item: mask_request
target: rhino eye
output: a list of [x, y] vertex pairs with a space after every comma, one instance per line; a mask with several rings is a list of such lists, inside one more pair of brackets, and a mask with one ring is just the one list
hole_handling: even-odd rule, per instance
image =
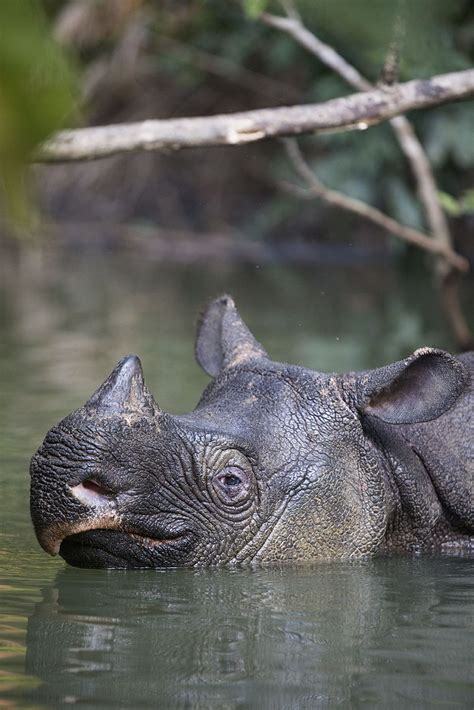
[[220, 446], [213, 449], [206, 458], [207, 470], [207, 483], [209, 492], [214, 502], [218, 505], [229, 506], [240, 509], [250, 500], [254, 487], [254, 479], [253, 468], [250, 461], [244, 453], [237, 449], [225, 448]]
[[218, 475], [214, 477], [213, 482], [219, 496], [224, 500], [231, 500], [236, 502], [246, 497], [250, 487], [250, 477], [248, 473], [239, 467], [227, 467], [220, 471]]
[[233, 473], [228, 473], [223, 476], [222, 477], [222, 482], [223, 482], [225, 486], [232, 487], [240, 485], [242, 482], [241, 478], [237, 475]]

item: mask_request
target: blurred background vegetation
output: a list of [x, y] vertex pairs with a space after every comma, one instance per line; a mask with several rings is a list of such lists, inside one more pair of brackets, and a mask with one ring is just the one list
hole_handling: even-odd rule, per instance
[[[36, 145], [54, 131], [65, 126], [96, 125], [144, 119], [213, 114], [263, 107], [322, 101], [354, 91], [286, 35], [264, 25], [257, 18], [262, 9], [281, 13], [281, 4], [263, 0], [219, 2], [215, 0], [3, 0], [0, 4], [0, 95], [0, 148], [4, 206], [18, 221], [27, 217], [27, 191], [46, 224], [60, 224], [62, 239], [92, 238], [102, 243], [133, 239], [135, 246], [174, 242], [165, 249], [167, 255], [199, 251], [206, 236], [214, 240], [214, 251], [233, 241], [243, 245], [242, 258], [263, 257], [252, 241], [293, 252], [282, 245], [296, 243], [321, 249], [375, 248], [403, 254], [406, 248], [393, 239], [373, 240], [374, 229], [354, 216], [345, 215], [316, 201], [302, 202], [280, 190], [279, 181], [294, 178], [278, 141], [235, 148], [198, 149], [173, 155], [137, 154], [78, 164], [25, 166]], [[305, 138], [302, 143], [311, 166], [326, 185], [376, 205], [407, 225], [423, 228], [423, 219], [409, 167], [387, 123], [366, 131]], [[440, 188], [442, 203], [452, 221], [458, 250], [473, 258], [472, 233], [474, 218], [474, 151], [472, 107], [468, 101], [413, 114], [412, 120], [432, 162]], [[471, 67], [474, 54], [474, 6], [470, 0], [417, 0], [402, 3], [406, 24], [401, 57], [401, 81]], [[301, 0], [296, 5], [306, 25], [362, 71], [371, 80], [377, 82], [392, 34], [396, 10], [401, 4], [388, 0]], [[5, 221], [1, 238], [8, 239]]]

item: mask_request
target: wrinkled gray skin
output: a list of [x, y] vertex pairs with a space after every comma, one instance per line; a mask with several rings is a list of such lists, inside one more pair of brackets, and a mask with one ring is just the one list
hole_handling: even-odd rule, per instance
[[472, 549], [474, 542], [474, 432], [473, 353], [457, 357], [425, 347], [401, 362], [367, 372], [335, 375], [271, 361], [243, 323], [230, 297], [225, 296], [211, 303], [198, 324], [196, 359], [213, 378], [193, 413], [175, 417], [161, 411], [144, 383], [140, 362], [136, 356], [125, 357], [89, 401], [50, 430], [31, 463], [31, 513], [38, 539], [45, 550], [76, 566], [128, 568], [312, 561], [331, 558], [359, 558], [389, 551], [449, 550]]

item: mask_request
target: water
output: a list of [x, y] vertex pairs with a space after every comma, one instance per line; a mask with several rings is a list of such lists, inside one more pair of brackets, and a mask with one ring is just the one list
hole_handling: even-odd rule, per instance
[[[193, 362], [193, 326], [197, 309], [208, 299], [226, 290], [233, 293], [245, 319], [275, 359], [289, 360], [323, 370], [347, 370], [375, 366], [399, 358], [423, 344], [452, 347], [429, 285], [418, 273], [401, 277], [386, 264], [363, 268], [208, 267], [160, 267], [129, 255], [78, 251], [4, 255], [0, 266], [0, 707], [27, 708], [163, 708], [472, 707], [474, 703], [473, 666], [474, 596], [473, 559], [461, 558], [380, 559], [358, 563], [321, 564], [311, 568], [243, 570], [98, 571], [67, 568], [61, 560], [49, 558], [37, 546], [28, 518], [28, 460], [49, 427], [89, 396], [125, 352], [141, 354], [147, 381], [162, 407], [175, 413], [192, 409], [207, 379]], [[466, 285], [465, 302], [472, 302], [474, 286]]]

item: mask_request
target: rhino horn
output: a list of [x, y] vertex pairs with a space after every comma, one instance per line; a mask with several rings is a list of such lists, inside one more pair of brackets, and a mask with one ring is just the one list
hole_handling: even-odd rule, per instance
[[145, 383], [140, 359], [135, 355], [128, 355], [121, 359], [109, 376], [86, 403], [85, 407], [99, 412], [104, 415], [132, 417], [155, 416], [160, 410], [152, 395], [149, 391]]

